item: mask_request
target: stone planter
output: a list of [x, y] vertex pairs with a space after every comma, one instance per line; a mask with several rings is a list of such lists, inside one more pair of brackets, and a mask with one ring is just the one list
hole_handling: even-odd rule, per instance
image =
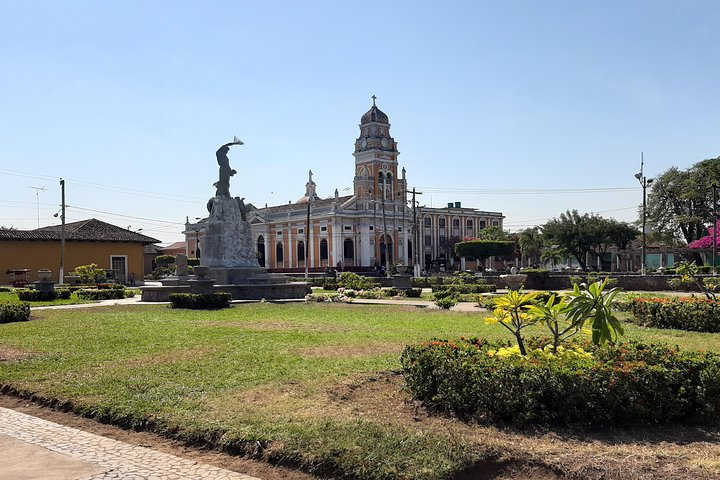
[[50, 270], [38, 270], [38, 276], [39, 280], [46, 280], [44, 281], [50, 280], [50, 279], [52, 275], [52, 271]]
[[408, 266], [401, 264], [399, 264], [395, 266], [397, 271], [399, 275], [404, 275], [407, 273], [408, 267]]
[[80, 282], [80, 276], [71, 275], [67, 275], [64, 280], [65, 282], [66, 283], [72, 285], [76, 284]]
[[209, 266], [204, 266], [198, 265], [193, 267], [193, 273], [197, 279], [204, 279], [207, 275], [209, 272]]
[[500, 275], [500, 277], [506, 284], [509, 290], [519, 290], [527, 279], [527, 274], [511, 274], [509, 275]]

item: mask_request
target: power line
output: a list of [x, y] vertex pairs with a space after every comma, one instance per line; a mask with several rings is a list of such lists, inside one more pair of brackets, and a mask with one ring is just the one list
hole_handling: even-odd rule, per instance
[[558, 188], [536, 189], [476, 189], [448, 187], [416, 187], [421, 188], [426, 192], [433, 193], [467, 194], [472, 195], [500, 195], [504, 194], [521, 195], [527, 195], [568, 194], [601, 193], [636, 192], [640, 187], [605, 187], [583, 188]]
[[80, 207], [76, 206], [66, 205], [67, 208], [72, 209], [91, 212], [100, 213], [117, 217], [130, 219], [137, 220], [147, 221], [170, 226], [171, 225], [184, 225], [184, 222], [175, 222], [163, 220], [153, 219], [128, 215], [105, 211]]

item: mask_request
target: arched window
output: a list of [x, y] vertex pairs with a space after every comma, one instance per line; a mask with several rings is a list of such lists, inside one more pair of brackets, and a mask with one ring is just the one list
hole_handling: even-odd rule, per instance
[[392, 177], [391, 173], [388, 172], [386, 176], [385, 183], [386, 191], [385, 198], [388, 199], [392, 199], [393, 197], [393, 184]]
[[495, 227], [499, 226], [499, 221], [495, 219], [493, 220], [492, 221], [492, 226], [496, 226]]
[[424, 220], [424, 225], [426, 228], [430, 228], [431, 226], [431, 218], [429, 217], [425, 217]]
[[446, 225], [446, 221], [444, 217], [442, 217], [438, 219], [438, 224], [439, 228], [445, 228]]
[[329, 256], [328, 255], [328, 243], [326, 239], [322, 239], [321, 238], [319, 248], [320, 246], [320, 260], [323, 261], [323, 260], [327, 261]]
[[350, 259], [350, 260], [354, 259], [354, 244], [352, 239], [348, 238], [346, 238], [343, 245], [343, 253], [344, 259]]
[[264, 238], [262, 235], [258, 237], [257, 242], [257, 254], [258, 262], [260, 267], [265, 267], [265, 253]]
[[283, 247], [282, 243], [278, 242], [276, 245], [276, 261], [277, 267], [282, 267], [283, 265], [284, 260], [283, 251]]
[[472, 230], [473, 226], [473, 220], [471, 219], [467, 219], [466, 226], [468, 230]]
[[298, 262], [301, 262], [305, 260], [305, 245], [304, 241], [300, 240], [302, 241], [298, 241], [297, 246], [297, 256]]

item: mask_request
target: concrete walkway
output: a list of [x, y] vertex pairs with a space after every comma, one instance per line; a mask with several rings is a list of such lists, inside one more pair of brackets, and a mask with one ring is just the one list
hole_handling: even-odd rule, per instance
[[257, 478], [141, 447], [110, 439], [4, 408], [0, 408], [0, 477], [4, 480], [153, 480], [193, 479], [214, 480], [261, 480]]

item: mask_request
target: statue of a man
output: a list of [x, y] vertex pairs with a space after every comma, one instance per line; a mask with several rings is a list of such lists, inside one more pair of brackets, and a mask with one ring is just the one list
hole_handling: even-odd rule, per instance
[[243, 142], [236, 137], [235, 136], [233, 142], [226, 143], [219, 148], [216, 153], [217, 160], [219, 167], [219, 181], [213, 184], [216, 188], [216, 196], [230, 196], [229, 189], [229, 185], [230, 177], [236, 174], [236, 170], [232, 169], [229, 164], [229, 159], [227, 155], [230, 145], [243, 145]]
[[236, 170], [232, 169], [229, 164], [229, 159], [227, 155], [230, 144], [225, 144], [218, 149], [216, 153], [217, 161], [219, 165], [219, 181], [213, 184], [216, 188], [216, 196], [230, 196], [229, 185], [230, 177], [236, 174]]

